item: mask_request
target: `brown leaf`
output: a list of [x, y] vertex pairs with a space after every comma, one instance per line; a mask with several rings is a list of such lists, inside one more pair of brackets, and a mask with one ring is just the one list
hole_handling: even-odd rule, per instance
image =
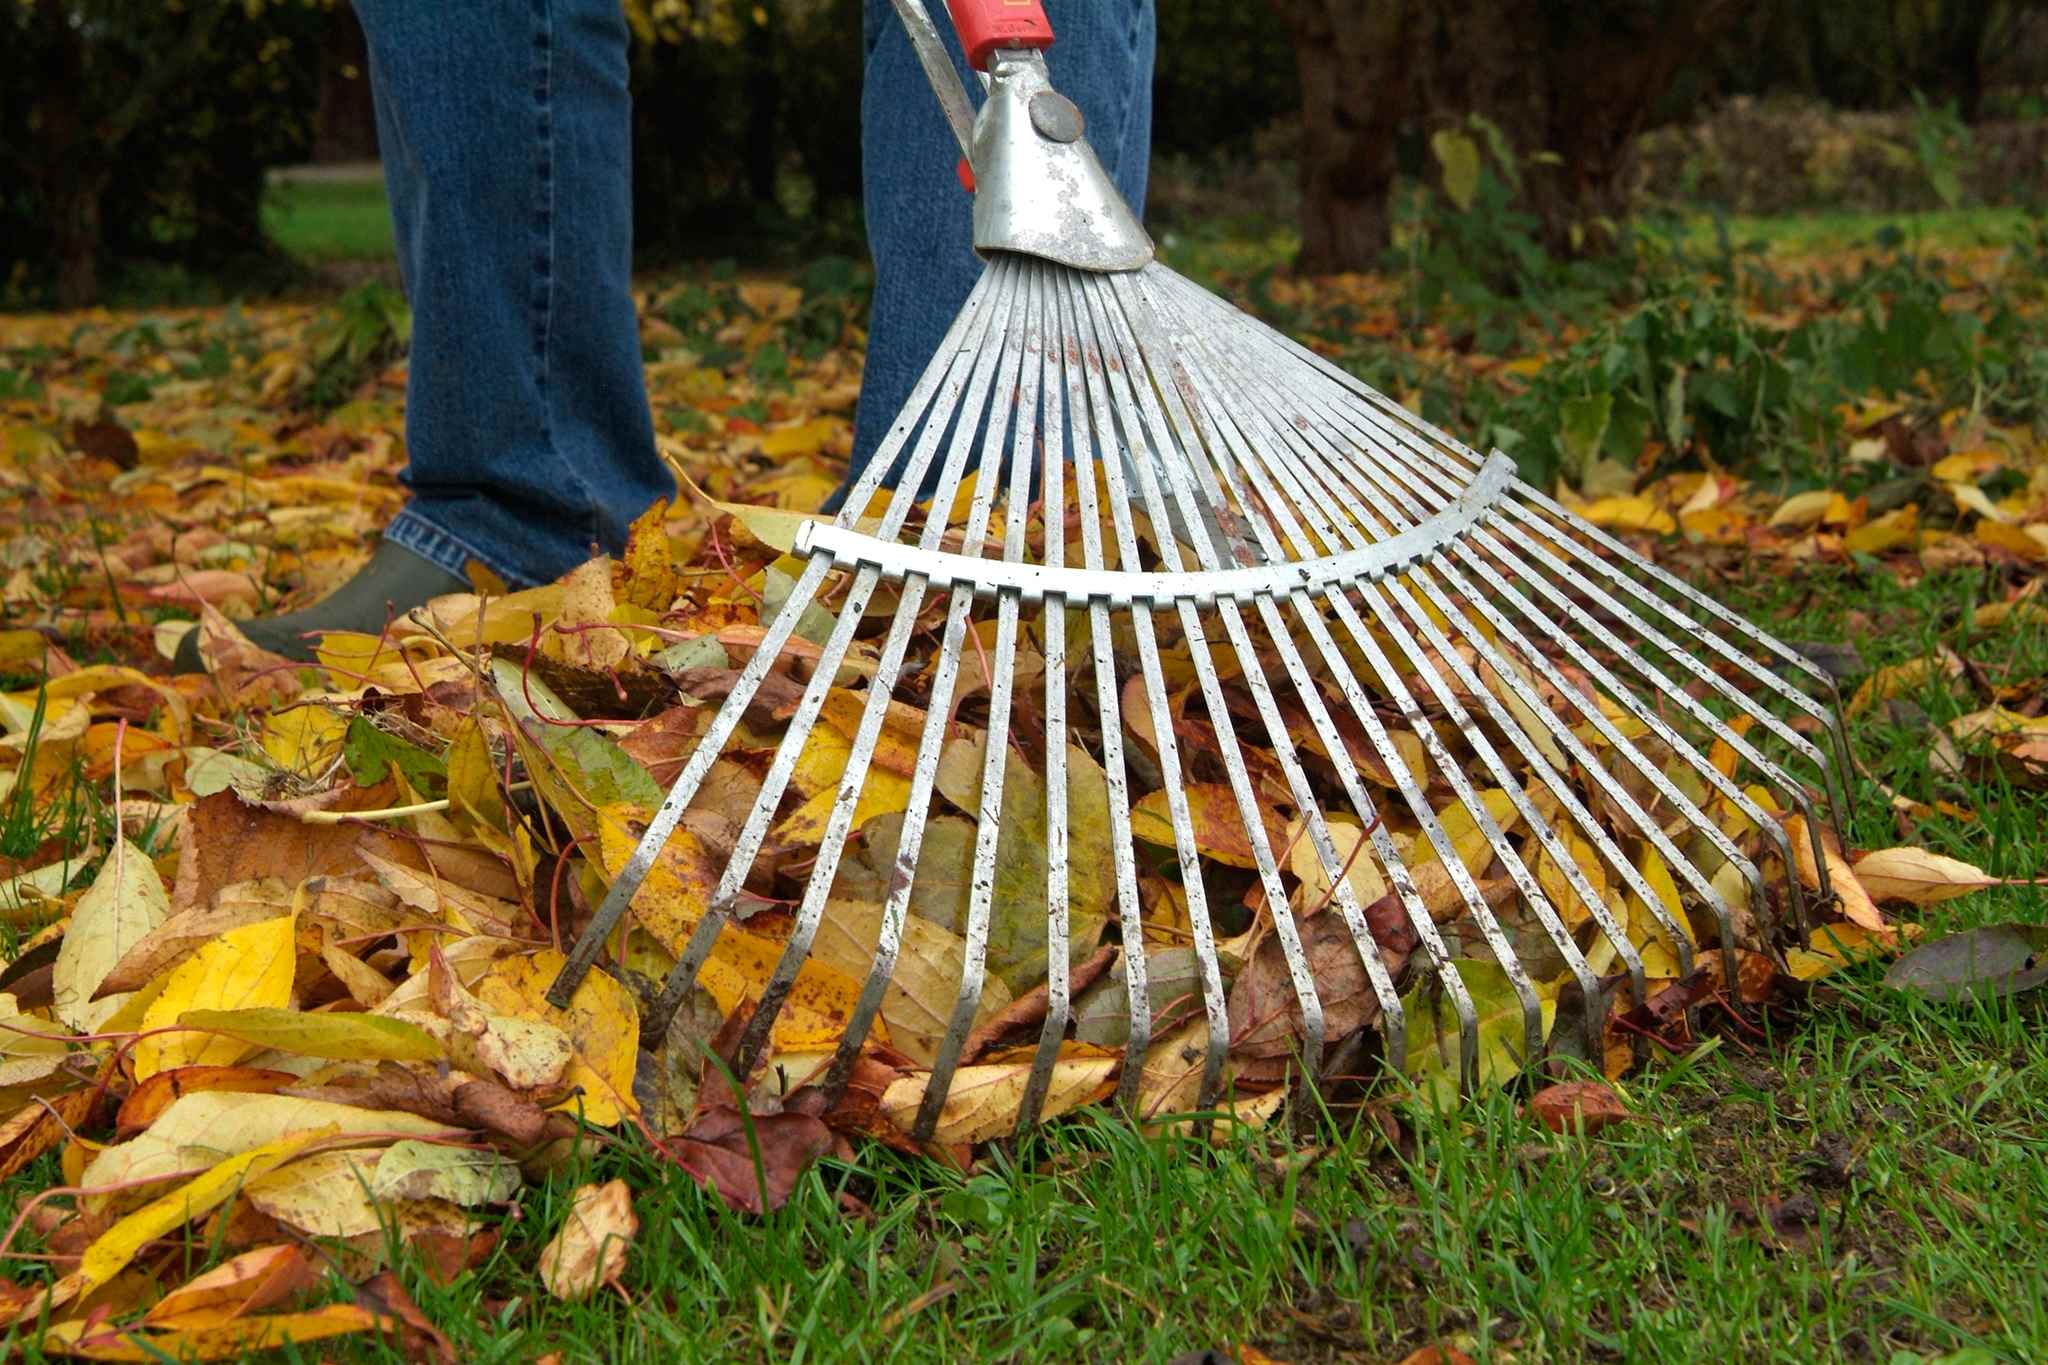
[[[971, 1064], [996, 1047], [1019, 1041], [1019, 1037], [1043, 1024], [1049, 1008], [1049, 981], [1043, 983], [1014, 1000], [998, 1014], [986, 1019], [967, 1036], [960, 1059], [963, 1064]], [[1088, 958], [1073, 968], [1068, 987], [1070, 1000], [1078, 996], [1104, 975], [1117, 960], [1122, 950], [1118, 944], [1103, 944]]]
[[[173, 912], [211, 906], [222, 887], [272, 876], [291, 886], [321, 874], [339, 876], [361, 872], [360, 851], [367, 850], [406, 867], [421, 869], [424, 863], [410, 841], [387, 829], [345, 824], [313, 824], [244, 803], [231, 789], [200, 799], [191, 806], [180, 834], [178, 875], [173, 898]], [[384, 783], [374, 788], [352, 788], [336, 808], [344, 810], [369, 810], [389, 805], [396, 788]]]
[[1631, 1118], [1618, 1095], [1601, 1081], [1571, 1081], [1550, 1085], [1534, 1094], [1525, 1105], [1525, 1114], [1557, 1133], [1568, 1133], [1582, 1129], [1588, 1135]]
[[429, 1358], [443, 1362], [453, 1362], [459, 1359], [452, 1343], [424, 1314], [392, 1270], [385, 1269], [355, 1289], [355, 1299], [359, 1306], [382, 1317], [396, 1320], [402, 1327], [399, 1333], [405, 1358], [414, 1361]]
[[[799, 1113], [745, 1116], [734, 1108], [723, 1106], [700, 1112], [688, 1131], [666, 1142], [673, 1158], [702, 1186], [716, 1194], [732, 1210], [759, 1215], [780, 1208], [787, 1202], [804, 1170], [833, 1145], [831, 1130], [820, 1119]], [[750, 1121], [759, 1150], [761, 1166], [757, 1169], [746, 1129]]]
[[623, 1180], [617, 1178], [603, 1185], [584, 1185], [575, 1192], [570, 1209], [555, 1237], [543, 1249], [538, 1262], [542, 1281], [550, 1293], [569, 1302], [583, 1300], [607, 1283], [615, 1283], [624, 1269], [630, 1243], [639, 1230], [639, 1221], [632, 1208], [630, 1191]]
[[[1268, 936], [1233, 984], [1227, 1003], [1232, 1054], [1246, 1059], [1279, 1059], [1296, 1051], [1305, 1020], [1278, 934]], [[1334, 1042], [1374, 1022], [1380, 1015], [1380, 1004], [1363, 964], [1356, 939], [1341, 914], [1325, 913], [1306, 918], [1299, 923], [1308, 969], [1323, 1013], [1325, 1042]], [[1370, 906], [1367, 919], [1389, 973], [1397, 976], [1417, 940], [1391, 894]]]
[[27, 1104], [0, 1126], [0, 1179], [11, 1177], [43, 1154], [66, 1141], [74, 1131], [87, 1125], [92, 1112], [106, 1096], [102, 1087], [96, 1085]]

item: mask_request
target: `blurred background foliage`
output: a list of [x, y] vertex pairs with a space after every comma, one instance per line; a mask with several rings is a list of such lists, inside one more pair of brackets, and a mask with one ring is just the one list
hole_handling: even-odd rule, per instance
[[[1268, 0], [1161, 0], [1153, 223], [1168, 233], [1220, 222], [1283, 231], [1303, 270], [1371, 269], [1391, 260], [1486, 253], [1479, 287], [1505, 295], [1627, 246], [1637, 214], [1671, 206], [1742, 213], [1808, 208], [2035, 207], [2048, 192], [2048, 0], [1592, 0], [1566, 7], [1535, 0]], [[0, 303], [76, 303], [169, 278], [233, 278], [242, 290], [289, 278], [292, 263], [266, 241], [262, 208], [268, 175], [279, 166], [375, 156], [364, 53], [352, 12], [337, 0], [0, 0]], [[860, 251], [858, 118], [861, 0], [624, 0], [633, 29], [638, 237], [647, 262], [716, 254], [763, 260]]]

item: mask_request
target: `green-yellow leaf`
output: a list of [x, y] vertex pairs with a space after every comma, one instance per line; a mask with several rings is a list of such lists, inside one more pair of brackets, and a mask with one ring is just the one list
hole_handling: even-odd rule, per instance
[[1442, 168], [1444, 192], [1461, 212], [1469, 210], [1476, 196], [1481, 170], [1480, 148], [1473, 139], [1461, 131], [1442, 128], [1431, 136], [1431, 147]]
[[[1532, 1060], [1524, 1054], [1526, 1042], [1522, 1004], [1505, 971], [1494, 962], [1473, 958], [1457, 958], [1450, 964], [1471, 997], [1477, 1024], [1478, 1084], [1483, 1088], [1501, 1085], [1520, 1073]], [[1423, 981], [1401, 1000], [1408, 1032], [1406, 1074], [1446, 1106], [1455, 1100], [1459, 1087], [1460, 1051], [1460, 1021], [1450, 996], [1433, 982]], [[1554, 1001], [1544, 1000], [1540, 1004], [1541, 1035], [1547, 1039], [1555, 1010]]]
[[78, 1272], [88, 1287], [104, 1284], [128, 1265], [145, 1245], [225, 1202], [239, 1191], [245, 1181], [275, 1169], [330, 1134], [331, 1129], [295, 1133], [221, 1161], [203, 1175], [157, 1199], [124, 1218], [88, 1246], [82, 1256]]
[[310, 1013], [282, 1008], [256, 1007], [229, 1010], [203, 1009], [186, 1010], [178, 1019], [179, 1026], [222, 1035], [259, 1047], [336, 1060], [433, 1060], [444, 1055], [440, 1044], [427, 1032], [401, 1019], [360, 1013]]

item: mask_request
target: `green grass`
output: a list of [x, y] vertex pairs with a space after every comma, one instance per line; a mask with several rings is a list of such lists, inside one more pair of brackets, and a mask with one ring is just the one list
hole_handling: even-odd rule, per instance
[[343, 261], [384, 261], [392, 258], [395, 245], [382, 181], [358, 182], [299, 181], [272, 185], [267, 192], [263, 212], [264, 229], [288, 253], [312, 265]]
[[[967, 1178], [872, 1147], [812, 1170], [787, 1209], [761, 1220], [732, 1216], [633, 1141], [531, 1194], [482, 1272], [444, 1290], [409, 1268], [406, 1283], [465, 1361], [610, 1360], [1148, 1360], [1246, 1342], [1285, 1360], [1392, 1360], [1447, 1338], [1482, 1360], [2048, 1359], [2048, 995], [1952, 1007], [1888, 993], [1870, 967], [1829, 980], [1805, 1006], [1714, 1037], [1623, 1082], [1639, 1120], [1589, 1138], [1558, 1137], [1518, 1117], [1516, 1095], [1500, 1093], [1448, 1115], [1406, 1105], [1407, 1138], [1392, 1148], [1375, 1125], [1319, 1116], [1302, 1142], [1255, 1134], [1213, 1145], [1144, 1136], [1102, 1115], [1058, 1125]], [[1964, 624], [1983, 587], [1971, 574], [1935, 576], [1909, 589], [1850, 571], [1816, 570], [1791, 579], [1763, 571], [1715, 587], [1790, 639], [1852, 641], [1873, 669], [1949, 643], [1995, 686], [2048, 674], [2048, 638], [2005, 630], [1972, 637]], [[1961, 800], [1978, 818], [1924, 824], [1918, 841], [2008, 875], [2035, 875], [2048, 863], [2048, 797], [1996, 777], [1962, 786], [1929, 767], [1929, 728], [1983, 704], [1966, 681], [1926, 686], [1888, 714], [1858, 718], [1852, 736], [1869, 773], [1911, 797]], [[642, 1226], [621, 1298], [571, 1306], [547, 1298], [532, 1269], [575, 1184], [617, 1175], [633, 1184]], [[1929, 935], [1969, 924], [2048, 917], [2041, 888], [2001, 888], [1928, 913]], [[1897, 841], [1884, 800], [1864, 781], [1850, 835], [1862, 847]], [[352, 1338], [301, 1354], [311, 1359], [405, 1360], [405, 1348]], [[1809, 1215], [1787, 1241], [1759, 1231], [1755, 1220], [1783, 1201]], [[5, 1187], [17, 1197], [56, 1178], [49, 1158]]]
[[[1760, 240], [1776, 252], [1813, 253], [1872, 246], [1881, 230], [1896, 229], [1907, 243], [1946, 247], [2010, 244], [2027, 236], [2035, 217], [2020, 208], [1966, 208], [1916, 213], [1828, 212], [1727, 218], [1728, 233], [1737, 245]], [[382, 182], [297, 182], [271, 186], [264, 207], [265, 230], [290, 254], [311, 264], [389, 260], [395, 249]], [[1236, 277], [1290, 262], [1300, 244], [1292, 225], [1234, 221], [1182, 226], [1162, 232], [1162, 245], [1170, 265], [1199, 279], [1225, 274]], [[1713, 218], [1701, 213], [1688, 218], [1688, 243], [1703, 248], [1713, 242]]]
[[[1764, 216], [1737, 215], [1726, 218], [1728, 235], [1737, 246], [1760, 240], [1774, 251], [1795, 254], [1823, 253], [1876, 246], [1880, 232], [1898, 232], [1901, 244], [1954, 249], [1981, 246], [2005, 246], [2025, 239], [2034, 229], [2039, 216], [2019, 207], [1972, 207], [1949, 210], [1885, 213], [1866, 211], [1825, 211]], [[1701, 248], [1713, 242], [1714, 228], [1712, 216], [1699, 214], [1688, 217], [1689, 243]]]

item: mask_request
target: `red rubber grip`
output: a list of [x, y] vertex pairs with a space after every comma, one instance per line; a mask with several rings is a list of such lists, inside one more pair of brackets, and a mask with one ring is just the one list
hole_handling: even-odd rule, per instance
[[1039, 0], [946, 0], [969, 63], [976, 69], [985, 70], [991, 53], [998, 48], [1046, 48], [1054, 41], [1053, 32]]

